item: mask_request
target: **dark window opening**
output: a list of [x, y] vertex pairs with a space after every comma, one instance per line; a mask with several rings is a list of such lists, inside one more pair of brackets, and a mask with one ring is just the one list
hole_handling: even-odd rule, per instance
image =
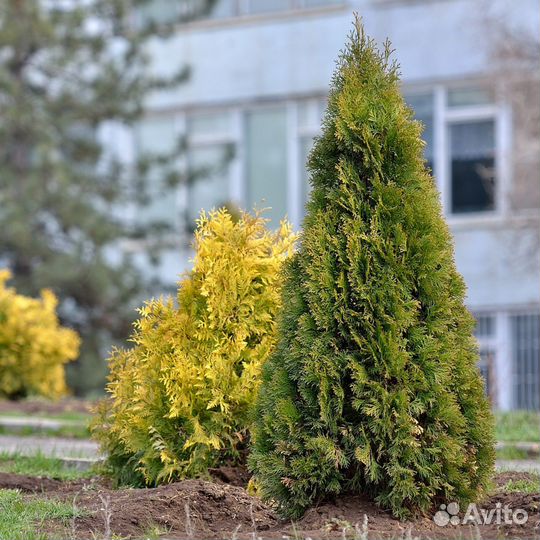
[[452, 213], [462, 213], [491, 211], [495, 209], [495, 188], [496, 184], [495, 171], [494, 123], [492, 120], [452, 124], [450, 128], [451, 181]]

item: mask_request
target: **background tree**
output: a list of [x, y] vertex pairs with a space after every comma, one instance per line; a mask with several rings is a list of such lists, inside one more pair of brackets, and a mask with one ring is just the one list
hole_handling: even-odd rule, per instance
[[[99, 132], [108, 122], [130, 127], [141, 118], [144, 100], [150, 92], [179, 84], [189, 75], [184, 65], [168, 81], [147, 76], [145, 47], [149, 39], [166, 39], [177, 22], [197, 16], [210, 8], [213, 0], [183, 3], [189, 10], [178, 10], [179, 17], [160, 24], [144, 16], [147, 2], [126, 0], [49, 1], [39, 0], [5, 0], [0, 7], [0, 231], [0, 262], [13, 270], [15, 286], [24, 294], [36, 295], [42, 287], [52, 288], [60, 299], [59, 313], [64, 322], [77, 329], [83, 340], [82, 355], [70, 377], [70, 383], [78, 391], [102, 386], [105, 369], [104, 357], [112, 339], [126, 337], [133, 317], [132, 307], [146, 283], [128, 256], [121, 251], [120, 240], [135, 236], [146, 241], [147, 249], [154, 254], [159, 253], [167, 223], [155, 221], [135, 225], [126, 221], [120, 211], [128, 205], [149, 203], [149, 178], [158, 179], [163, 190], [187, 179], [174, 169], [170, 156], [141, 156], [135, 166], [128, 167], [100, 142]], [[175, 157], [182, 148], [180, 142]]]
[[512, 137], [512, 144], [505, 159], [510, 163], [512, 181], [508, 192], [511, 219], [514, 232], [508, 240], [512, 247], [510, 264], [518, 263], [524, 267], [537, 267], [540, 250], [540, 183], [537, 178], [540, 167], [540, 98], [540, 38], [536, 29], [530, 30], [513, 24], [511, 14], [506, 10], [497, 10], [495, 6], [488, 2], [482, 2], [478, 8], [480, 13], [479, 19], [484, 28], [485, 44], [490, 61], [491, 73], [488, 81], [491, 87], [497, 90], [497, 98], [511, 109]]
[[390, 60], [389, 47], [380, 53], [358, 23], [336, 68], [322, 131], [309, 158], [312, 189], [298, 251], [287, 263], [277, 349], [264, 366], [253, 435], [254, 446], [250, 461], [263, 498], [277, 501], [282, 512], [295, 518], [322, 498], [353, 491], [366, 494], [400, 518], [429, 509], [437, 501], [466, 501], [478, 497], [491, 475], [494, 460], [492, 416], [477, 366], [478, 352], [473, 333], [474, 322], [464, 305], [465, 285], [455, 266], [452, 239], [443, 217], [436, 185], [424, 166], [421, 127], [400, 95], [397, 68]]

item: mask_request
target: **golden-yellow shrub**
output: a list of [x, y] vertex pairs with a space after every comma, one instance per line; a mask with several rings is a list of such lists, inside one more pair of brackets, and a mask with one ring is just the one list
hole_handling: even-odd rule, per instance
[[93, 426], [93, 432], [109, 456], [109, 468], [120, 482], [153, 484], [174, 479], [204, 475], [209, 467], [239, 459], [245, 447], [251, 409], [259, 383], [261, 366], [275, 343], [275, 317], [280, 305], [280, 268], [285, 258], [292, 253], [294, 238], [289, 225], [283, 222], [277, 232], [267, 231], [263, 217], [243, 213], [236, 223], [225, 209], [201, 215], [195, 235], [195, 256], [193, 270], [179, 283], [177, 308], [171, 300], [152, 300], [142, 308], [132, 336], [133, 349], [113, 351], [110, 359], [109, 400], [102, 404]]
[[39, 395], [55, 399], [67, 393], [64, 370], [64, 364], [75, 359], [78, 355], [80, 341], [77, 332], [60, 326], [56, 313], [57, 297], [49, 290], [43, 290], [40, 298], [32, 298], [17, 294], [15, 289], [6, 287], [6, 283], [11, 277], [9, 270], [0, 270], [0, 397], [15, 398], [31, 395]]

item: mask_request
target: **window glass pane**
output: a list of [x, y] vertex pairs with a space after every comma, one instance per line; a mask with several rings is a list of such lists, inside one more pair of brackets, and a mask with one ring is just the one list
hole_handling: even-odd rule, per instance
[[297, 103], [298, 117], [298, 128], [302, 131], [310, 131], [317, 134], [320, 131], [322, 119], [326, 108], [326, 101], [318, 99], [311, 99], [309, 100], [302, 100]]
[[450, 136], [452, 213], [459, 213], [489, 211], [495, 209], [495, 158], [494, 124], [492, 120], [480, 121], [454, 124], [450, 125]]
[[178, 139], [174, 123], [173, 117], [158, 117], [146, 118], [139, 123], [135, 130], [135, 138], [137, 147], [139, 152], [152, 153], [163, 153], [172, 152]]
[[[135, 140], [138, 154], [148, 154], [152, 156], [171, 154], [174, 150], [178, 140], [173, 117], [159, 117], [143, 119], [135, 128]], [[177, 215], [176, 194], [174, 190], [165, 188], [164, 177], [166, 171], [156, 166], [148, 175], [148, 187], [147, 191], [150, 202], [140, 208], [137, 219], [144, 222], [153, 221], [165, 221], [173, 224]]]
[[512, 337], [513, 363], [514, 401], [515, 408], [521, 409], [540, 410], [540, 314], [535, 314], [513, 315], [511, 319]]
[[247, 162], [248, 201], [251, 208], [255, 205], [261, 208], [272, 207], [267, 216], [272, 219], [271, 226], [277, 227], [280, 220], [286, 216], [287, 210], [287, 158], [286, 135], [286, 112], [284, 108], [272, 108], [248, 113], [246, 120]]
[[228, 112], [220, 112], [218, 113], [203, 113], [191, 115], [188, 120], [188, 130], [191, 137], [204, 136], [223, 136], [229, 134], [231, 129], [230, 122], [230, 116]]
[[[140, 23], [144, 26], [150, 24], [155, 24], [159, 25], [168, 24], [173, 24], [192, 19], [202, 15], [207, 15], [212, 16], [213, 11], [219, 9], [226, 9], [226, 4], [235, 0], [224, 0], [225, 7], [214, 6], [210, 12], [205, 7], [199, 0], [148, 0], [137, 7], [138, 16]], [[218, 4], [222, 4], [221, 0]]]
[[331, 5], [343, 4], [345, 0], [300, 0], [299, 4], [300, 2], [301, 7], [310, 8], [326, 6]]
[[248, 0], [246, 8], [247, 8], [246, 14], [256, 14], [287, 10], [291, 8], [292, 4], [291, 0]]
[[210, 18], [223, 18], [238, 15], [237, 8], [239, 0], [217, 0], [212, 7], [210, 14]]
[[493, 351], [487, 348], [480, 348], [480, 358], [478, 365], [481, 375], [483, 379], [485, 392], [492, 402], [493, 403], [495, 397], [494, 392], [494, 373], [495, 355]]
[[303, 100], [298, 102], [297, 106], [298, 124], [299, 129], [305, 129], [311, 126], [313, 122], [312, 123], [311, 116], [311, 102], [308, 100]]
[[495, 333], [495, 320], [494, 316], [490, 315], [477, 315], [476, 318], [475, 336], [481, 338], [494, 337]]
[[172, 188], [166, 189], [160, 189], [162, 182], [156, 182], [153, 188], [148, 190], [150, 200], [149, 204], [143, 206], [138, 213], [136, 220], [140, 222], [154, 222], [167, 223], [170, 227], [175, 223], [178, 216], [177, 195], [176, 191]]
[[217, 144], [196, 148], [192, 148], [189, 152], [189, 162], [190, 170], [194, 177], [190, 183], [188, 195], [188, 218], [192, 227], [202, 209], [207, 211], [213, 208], [218, 208], [229, 202], [229, 166], [226, 146]]
[[327, 99], [322, 99], [318, 101], [318, 111], [319, 123], [322, 123], [322, 121], [324, 117], [328, 103], [327, 104]]
[[488, 89], [476, 88], [469, 88], [465, 89], [452, 89], [448, 91], [448, 107], [458, 107], [480, 105], [489, 104], [493, 102], [492, 95]]
[[415, 114], [415, 118], [421, 122], [424, 126], [422, 137], [426, 144], [425, 151], [425, 157], [428, 163], [428, 167], [432, 169], [433, 165], [434, 137], [434, 121], [433, 100], [433, 96], [430, 92], [425, 94], [421, 94], [406, 96], [406, 102], [413, 110]]
[[139, 15], [143, 24], [162, 24], [171, 22], [179, 17], [181, 9], [178, 2], [172, 2], [169, 0], [149, 0], [138, 7]]

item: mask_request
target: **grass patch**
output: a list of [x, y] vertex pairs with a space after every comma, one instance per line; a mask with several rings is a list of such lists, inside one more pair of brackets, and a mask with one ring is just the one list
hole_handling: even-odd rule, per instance
[[90, 436], [90, 432], [86, 425], [82, 426], [69, 426], [63, 426], [58, 429], [50, 429], [39, 427], [28, 426], [20, 427], [12, 427], [0, 426], [0, 434], [5, 435], [31, 436], [40, 435], [46, 435], [49, 437], [60, 437], [67, 438], [88, 439]]
[[0, 435], [15, 435], [23, 437], [28, 436], [41, 436], [45, 435], [48, 437], [83, 439], [88, 439], [90, 436], [88, 429], [84, 427], [69, 426], [56, 430], [50, 430], [46, 429], [29, 427], [17, 428], [7, 428], [0, 426]]
[[514, 446], [505, 446], [496, 450], [496, 455], [497, 459], [506, 460], [525, 460], [530, 459], [529, 453], [526, 449], [513, 447]]
[[0, 472], [12, 473], [33, 476], [46, 477], [61, 480], [73, 480], [95, 476], [96, 473], [93, 468], [87, 471], [81, 471], [69, 468], [59, 459], [47, 457], [39, 453], [33, 456], [25, 456], [15, 453], [0, 453]]
[[540, 489], [540, 475], [533, 475], [533, 478], [529, 479], [511, 480], [502, 488], [502, 491], [506, 493], [515, 493], [515, 492], [531, 494], [535, 494], [539, 493]]
[[40, 412], [32, 413], [23, 412], [15, 410], [9, 411], [0, 411], [0, 417], [32, 418], [44, 418], [54, 420], [67, 420], [87, 423], [92, 416], [88, 413], [73, 411], [66, 411], [55, 413]]
[[39, 531], [44, 520], [57, 519], [66, 524], [69, 520], [83, 514], [74, 505], [53, 500], [24, 498], [18, 490], [0, 490], [0, 540], [43, 540], [48, 536]]
[[520, 441], [531, 442], [540, 441], [540, 413], [531, 411], [510, 411], [496, 413], [496, 438], [500, 441], [516, 442]]

